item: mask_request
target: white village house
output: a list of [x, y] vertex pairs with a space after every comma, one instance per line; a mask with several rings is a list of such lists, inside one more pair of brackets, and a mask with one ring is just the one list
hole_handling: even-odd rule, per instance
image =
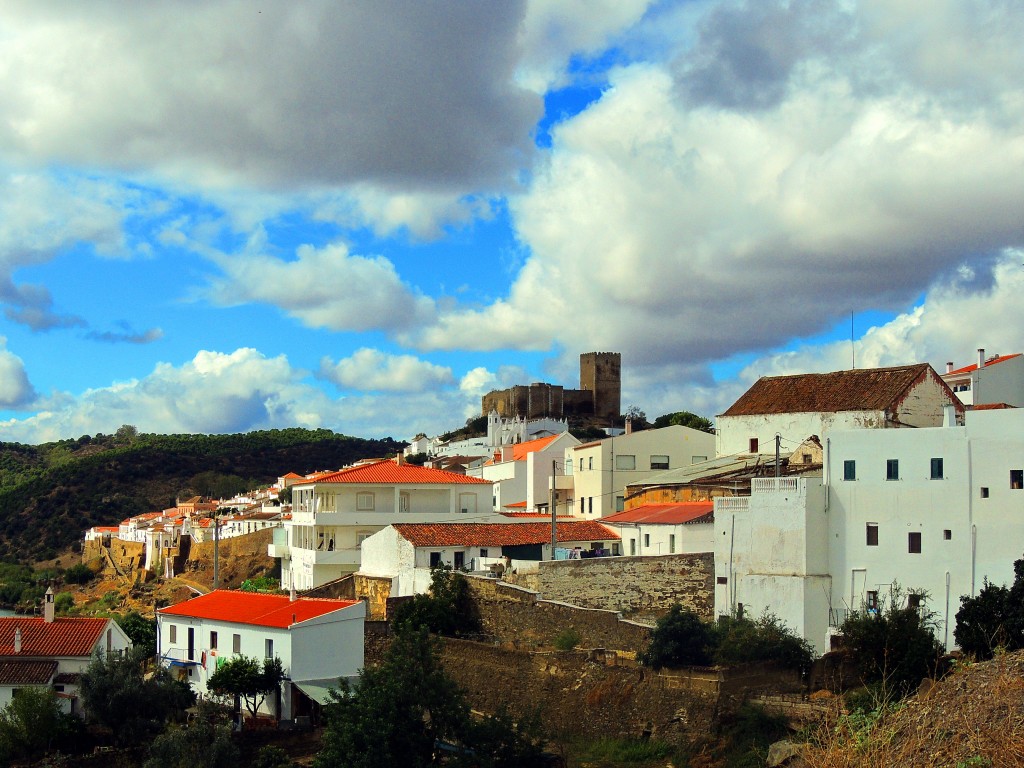
[[260, 711], [285, 720], [310, 714], [314, 704], [326, 704], [327, 688], [336, 686], [339, 678], [354, 678], [363, 666], [365, 604], [360, 601], [304, 598], [224, 590], [215, 591], [157, 611], [158, 658], [187, 681], [200, 696], [208, 695], [207, 681], [220, 664], [239, 655], [264, 659], [277, 657], [282, 661], [286, 679], [278, 692], [268, 697]]
[[769, 609], [809, 640], [820, 653], [829, 649], [831, 635], [851, 609], [872, 608], [888, 595], [890, 585], [899, 584], [937, 616], [939, 640], [948, 648], [954, 645], [955, 617], [961, 595], [976, 595], [986, 579], [998, 585], [1013, 582], [1013, 563], [1024, 551], [1024, 409], [967, 411], [964, 426], [957, 426], [951, 412], [946, 426], [900, 430], [857, 429], [833, 431], [825, 441], [824, 478], [755, 478], [751, 496], [715, 499], [716, 614], [723, 615], [741, 609], [749, 615]]
[[[427, 592], [431, 581], [431, 568], [440, 564], [477, 571], [486, 571], [493, 565], [522, 570], [536, 570], [540, 561], [551, 559], [551, 526], [549, 522], [520, 522], [516, 523], [469, 523], [393, 524], [363, 541], [363, 559], [359, 574], [366, 576], [391, 579], [391, 598]], [[618, 534], [596, 521], [559, 521], [556, 526], [557, 536], [556, 556], [571, 558], [596, 554], [619, 554]]]
[[622, 542], [623, 554], [630, 556], [662, 555], [681, 553], [702, 553], [714, 551], [714, 504], [710, 501], [694, 501], [665, 504], [646, 504], [604, 517], [599, 522], [617, 532]]
[[[468, 470], [466, 474], [493, 482], [493, 510], [498, 511], [516, 509], [546, 511], [550, 505], [549, 493], [550, 481], [563, 461], [566, 450], [580, 444], [579, 440], [566, 431], [556, 435], [547, 436], [511, 445], [501, 446], [495, 453], [494, 457], [478, 467]], [[572, 508], [560, 508], [560, 514], [572, 514]]]
[[1024, 407], [1024, 354], [996, 355], [986, 357], [985, 350], [980, 347], [976, 363], [954, 369], [953, 362], [947, 362], [947, 370], [941, 377], [951, 388], [957, 397], [964, 405], [971, 406], [1006, 403], [1015, 407]]
[[118, 654], [132, 647], [131, 641], [113, 619], [85, 617], [55, 617], [54, 592], [49, 587], [44, 598], [42, 617], [17, 616], [0, 618], [0, 708], [7, 707], [17, 689], [29, 687], [53, 689], [64, 703], [66, 712], [78, 715], [84, 714], [78, 698], [78, 678], [97, 654]]
[[382, 460], [295, 482], [292, 486], [292, 518], [274, 533], [274, 542], [269, 547], [269, 556], [281, 559], [281, 584], [283, 589], [311, 589], [356, 571], [360, 564], [360, 549], [365, 539], [393, 522], [477, 521], [497, 518], [492, 511], [492, 482], [455, 473], [386, 460]]

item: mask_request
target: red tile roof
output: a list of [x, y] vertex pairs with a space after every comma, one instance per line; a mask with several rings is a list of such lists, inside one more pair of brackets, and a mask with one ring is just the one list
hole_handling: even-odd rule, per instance
[[848, 370], [817, 374], [763, 377], [756, 382], [722, 416], [793, 413], [860, 411], [880, 411], [889, 408], [914, 384], [934, 369], [926, 363], [885, 368]]
[[1010, 404], [1004, 403], [989, 403], [985, 404], [974, 405], [971, 409], [975, 411], [982, 410], [993, 410], [1012, 409], [1017, 407]]
[[684, 524], [694, 522], [711, 522], [713, 518], [714, 503], [709, 501], [669, 504], [645, 504], [632, 509], [612, 514], [601, 519], [602, 523]]
[[[401, 536], [417, 547], [462, 546], [511, 546], [549, 543], [551, 536], [551, 523], [469, 523], [397, 524], [393, 526]], [[597, 541], [619, 539], [618, 535], [596, 521], [567, 521], [556, 523], [558, 541]]]
[[[1024, 353], [1017, 353], [1008, 355], [998, 356], [992, 359], [986, 361], [984, 367], [988, 367], [1020, 356]], [[944, 374], [943, 377], [953, 376], [972, 372], [978, 369], [977, 363], [959, 368]]]
[[531, 453], [544, 448], [561, 436], [560, 434], [554, 435], [525, 442], [512, 445], [512, 461], [518, 461], [525, 460], [526, 456]]
[[[110, 620], [103, 618], [81, 618], [59, 617], [49, 624], [40, 617], [0, 617], [0, 656], [11, 657], [90, 657], [94, 647], [101, 637]], [[14, 651], [15, 628], [20, 628], [22, 637], [20, 654]]]
[[5, 660], [0, 662], [0, 685], [44, 685], [50, 682], [53, 678], [58, 666], [57, 661], [37, 661]]
[[515, 502], [503, 505], [505, 508], [512, 509], [525, 509], [527, 503], [524, 499], [523, 501]]
[[160, 610], [160, 615], [190, 617], [250, 625], [283, 628], [354, 605], [359, 601], [311, 598], [298, 598], [293, 601], [286, 595], [274, 595], [226, 590], [216, 590], [209, 593]]
[[399, 465], [389, 459], [370, 464], [348, 468], [321, 476], [315, 480], [319, 483], [389, 484], [485, 484], [490, 485], [491, 481], [476, 478], [457, 473], [407, 464]]
[[288, 479], [302, 478], [302, 475], [300, 475], [294, 472], [289, 472], [283, 476], [283, 478]]

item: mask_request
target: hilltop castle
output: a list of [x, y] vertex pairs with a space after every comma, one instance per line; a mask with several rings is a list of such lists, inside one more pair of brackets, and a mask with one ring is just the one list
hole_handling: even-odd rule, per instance
[[482, 415], [488, 415], [493, 409], [503, 418], [511, 419], [518, 417], [522, 419], [584, 417], [590, 417], [610, 421], [618, 417], [621, 411], [621, 354], [609, 352], [592, 352], [580, 354], [580, 389], [566, 389], [560, 385], [545, 383], [534, 383], [527, 385], [518, 385], [502, 390], [491, 391], [482, 397]]

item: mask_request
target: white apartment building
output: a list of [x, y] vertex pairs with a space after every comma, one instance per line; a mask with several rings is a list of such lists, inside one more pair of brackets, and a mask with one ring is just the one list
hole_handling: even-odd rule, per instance
[[946, 372], [941, 376], [963, 404], [969, 406], [1004, 403], [1017, 407], [1024, 407], [1024, 354], [996, 355], [987, 357], [984, 349], [980, 347], [976, 363], [954, 369], [954, 362], [948, 362]]
[[640, 556], [713, 552], [715, 548], [714, 531], [714, 506], [712, 501], [693, 501], [662, 504], [645, 504], [602, 518], [600, 522], [618, 533], [622, 543], [622, 554], [630, 556]]
[[[483, 465], [467, 470], [467, 474], [493, 482], [493, 509], [497, 511], [522, 507], [525, 511], [547, 510], [550, 504], [549, 489], [552, 476], [560, 473], [566, 450], [579, 445], [580, 441], [568, 432], [558, 434], [511, 445], [505, 445], [496, 450], [494, 457]], [[560, 508], [559, 513], [571, 514], [573, 509]]]
[[360, 549], [363, 540], [392, 523], [400, 522], [481, 521], [500, 519], [492, 510], [491, 482], [450, 472], [388, 461], [379, 461], [317, 476], [292, 485], [292, 517], [276, 530], [267, 554], [281, 559], [281, 587], [308, 590], [357, 570], [360, 563]]
[[999, 585], [1013, 581], [1013, 562], [1024, 555], [1024, 409], [968, 411], [965, 425], [905, 430], [850, 430], [833, 432], [825, 442], [824, 480], [788, 478], [755, 480], [750, 497], [715, 499], [716, 613], [725, 614], [740, 608], [755, 615], [768, 608], [805, 636], [821, 652], [828, 649], [828, 639], [850, 610], [877, 604], [895, 583], [914, 594], [938, 618], [938, 637], [948, 649], [954, 645], [955, 616], [962, 595], [976, 595], [986, 579]]
[[553, 478], [557, 488], [571, 495], [573, 508], [577, 516], [596, 519], [624, 509], [625, 486], [640, 482], [660, 472], [705, 461], [714, 456], [716, 436], [691, 428], [674, 425], [668, 427], [628, 433], [566, 449], [564, 457], [564, 476]]

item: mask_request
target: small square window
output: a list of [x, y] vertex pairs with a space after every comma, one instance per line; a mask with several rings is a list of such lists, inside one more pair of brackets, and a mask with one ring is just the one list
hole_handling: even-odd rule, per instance
[[878, 523], [866, 523], [866, 546], [878, 546]]
[[758, 451], [759, 443], [758, 438], [754, 437], [749, 439], [749, 453], [757, 453]]
[[949, 529], [944, 529], [943, 535], [944, 539], [948, 541], [952, 539], [952, 531]]
[[359, 511], [371, 511], [375, 509], [375, 501], [373, 493], [363, 492], [365, 493], [358, 493], [356, 499], [356, 509]]
[[650, 470], [665, 470], [669, 469], [669, 455], [651, 455], [650, 460]]
[[843, 481], [852, 481], [856, 480], [856, 464], [855, 460], [845, 460], [843, 466], [844, 472]]
[[616, 456], [615, 467], [618, 470], [624, 470], [628, 471], [636, 469], [636, 459], [635, 455], [624, 454]]
[[930, 463], [930, 479], [944, 479], [944, 471], [943, 473], [944, 465], [943, 458], [931, 458]]
[[886, 480], [899, 480], [899, 463], [898, 459], [888, 459], [886, 463]]
[[1024, 470], [1017, 469], [1015, 470], [1010, 470], [1010, 488], [1017, 490], [1024, 488]]
[[908, 532], [908, 553], [922, 553], [922, 536], [920, 532]]
[[877, 613], [879, 604], [878, 599], [878, 591], [874, 590], [866, 592], [865, 607], [868, 612]]
[[726, 585], [728, 582], [728, 577], [726, 576], [720, 576], [716, 577], [716, 583], [720, 585]]
[[980, 487], [980, 497], [984, 499], [989, 498], [989, 487]]
[[922, 607], [923, 601], [923, 595], [915, 593], [910, 593], [907, 597], [907, 608], [911, 610], [918, 610]]
[[482, 558], [486, 558], [489, 557], [489, 550], [486, 548], [481, 548], [480, 551], [480, 555], [478, 555]]
[[432, 569], [440, 565], [441, 561], [441, 552], [429, 552], [429, 564]]

